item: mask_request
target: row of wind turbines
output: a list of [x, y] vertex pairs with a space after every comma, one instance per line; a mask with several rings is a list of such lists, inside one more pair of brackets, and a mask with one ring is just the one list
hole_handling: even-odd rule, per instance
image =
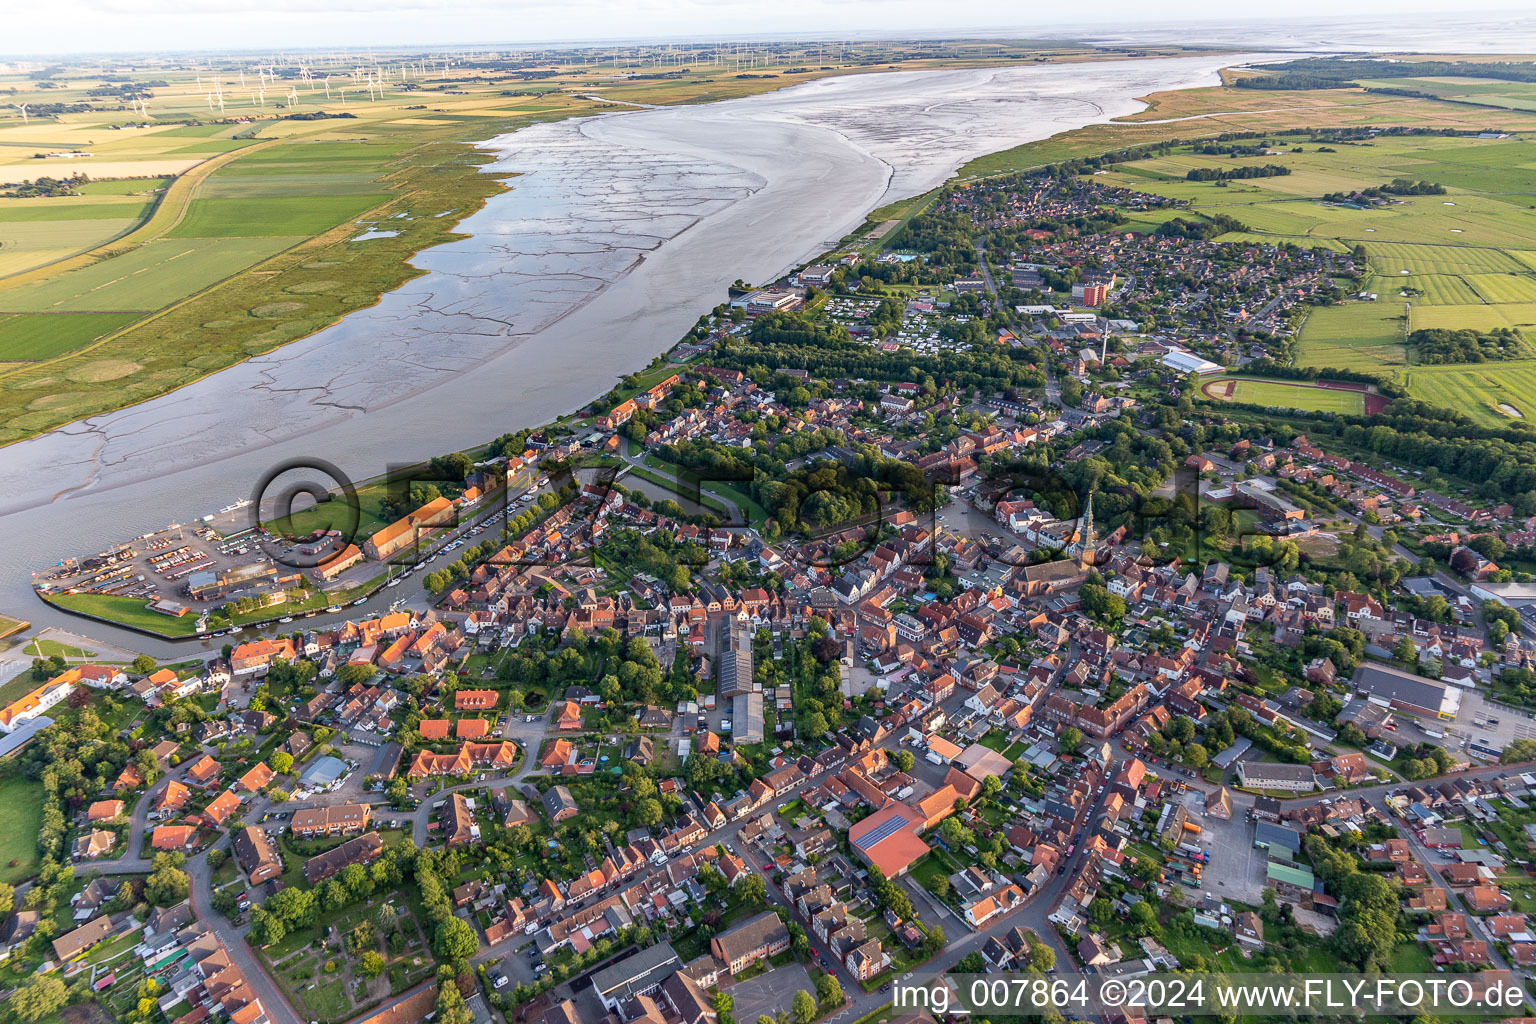
[[[423, 59], [400, 64], [392, 68], [377, 64], [354, 66], [349, 73], [339, 74], [326, 73], [323, 78], [317, 76], [309, 65], [298, 65], [298, 83], [279, 77], [275, 64], [257, 65], [255, 86], [248, 84], [244, 67], [237, 69], [238, 86], [250, 99], [252, 105], [265, 108], [267, 90], [286, 86], [285, 101], [291, 107], [301, 103], [299, 87], [303, 86], [309, 95], [323, 90], [326, 102], [332, 99], [332, 83], [336, 81], [337, 97], [345, 108], [348, 89], [359, 93], [366, 89], [370, 103], [384, 98], [392, 75], [402, 86], [407, 80], [426, 78], [432, 72], [428, 62]], [[216, 73], [209, 72], [205, 82], [204, 73], [198, 71], [196, 78], [198, 91], [203, 92], [210, 110], [225, 111], [224, 80]], [[441, 63], [445, 78], [453, 63], [445, 59]]]

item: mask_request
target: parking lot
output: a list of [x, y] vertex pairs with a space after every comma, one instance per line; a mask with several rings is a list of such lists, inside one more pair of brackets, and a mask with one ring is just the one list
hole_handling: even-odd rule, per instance
[[1267, 854], [1253, 846], [1255, 825], [1239, 810], [1230, 821], [1204, 815], [1204, 793], [1192, 790], [1185, 794], [1185, 805], [1193, 822], [1202, 826], [1201, 844], [1211, 856], [1201, 875], [1205, 889], [1225, 898], [1256, 904], [1261, 899], [1266, 879]]
[[815, 994], [815, 987], [803, 964], [790, 964], [767, 972], [731, 986], [728, 990], [734, 1000], [733, 1014], [738, 1021], [755, 1021], [762, 1015], [773, 1017], [776, 1013], [789, 1007], [796, 992], [802, 990]]
[[59, 568], [47, 581], [49, 589], [141, 598], [145, 600], [166, 599], [191, 607], [194, 612], [221, 604], [229, 595], [219, 590], [203, 592], [201, 600], [188, 594], [189, 581], [206, 573], [247, 575], [250, 583], [235, 585], [240, 592], [265, 586], [278, 572], [256, 541], [255, 533], [239, 519], [249, 519], [248, 513], [227, 511], [209, 521], [170, 527]]

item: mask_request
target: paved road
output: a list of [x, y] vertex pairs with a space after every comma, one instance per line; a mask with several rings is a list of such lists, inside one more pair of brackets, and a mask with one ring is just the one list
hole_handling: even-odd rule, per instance
[[412, 839], [419, 848], [427, 843], [433, 810], [438, 801], [455, 792], [471, 789], [519, 783], [538, 769], [538, 753], [543, 740], [548, 733], [550, 721], [548, 708], [536, 716], [533, 723], [525, 722], [527, 716], [508, 712], [508, 722], [501, 735], [518, 743], [522, 752], [522, 759], [516, 770], [510, 775], [482, 781], [473, 781], [445, 787], [428, 798], [424, 798], [412, 813]]

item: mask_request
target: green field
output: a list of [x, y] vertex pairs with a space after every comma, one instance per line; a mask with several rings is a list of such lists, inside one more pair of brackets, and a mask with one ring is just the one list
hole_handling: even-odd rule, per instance
[[[1410, 281], [1416, 275], [1499, 273], [1517, 272], [1524, 269], [1520, 263], [1501, 250], [1453, 244], [1434, 244], [1367, 241], [1362, 241], [1374, 269], [1381, 275]], [[1536, 240], [1536, 218], [1530, 221], [1531, 240]]]
[[195, 634], [196, 616], [190, 614], [175, 618], [149, 610], [143, 599], [96, 594], [62, 594], [50, 596], [49, 601], [65, 609], [99, 617], [114, 622], [168, 636], [183, 637]]
[[0, 311], [15, 312], [152, 310], [205, 289], [210, 285], [303, 240], [297, 236], [290, 237], [173, 239], [153, 240], [125, 254], [41, 282], [0, 293]]
[[55, 641], [36, 638], [24, 646], [23, 653], [29, 656], [46, 658], [56, 656], [67, 659], [82, 660], [90, 657], [90, 652], [80, 648]]
[[0, 221], [0, 276], [18, 273], [59, 261], [108, 243], [132, 230], [139, 222], [133, 219], [110, 217], [98, 217], [93, 219], [35, 220], [16, 220]]
[[1309, 312], [1299, 333], [1295, 356], [1296, 365], [1356, 370], [1373, 370], [1407, 363], [1404, 345], [1404, 306], [1401, 300], [1388, 301], [1384, 298], [1375, 302], [1350, 302], [1340, 305], [1315, 308]]
[[[1428, 304], [1435, 305], [1473, 304], [1485, 301], [1473, 287], [1470, 277], [1436, 274], [1432, 275], [1418, 275], [1407, 281], [1378, 276], [1371, 279], [1368, 289], [1384, 297], [1397, 296], [1404, 288], [1410, 288], [1419, 293], [1408, 296], [1415, 307]], [[1498, 279], [1501, 275], [1479, 275]]]
[[1431, 306], [1414, 304], [1410, 315], [1411, 329], [1416, 330], [1431, 328], [1472, 329], [1486, 331], [1502, 327], [1529, 329], [1536, 325], [1536, 303], [1527, 302], [1493, 305], [1483, 304]]
[[0, 881], [13, 884], [28, 878], [36, 871], [39, 860], [37, 840], [42, 821], [43, 794], [39, 783], [22, 778], [12, 778], [0, 781]]
[[1536, 85], [1495, 79], [1457, 77], [1453, 78], [1403, 78], [1359, 79], [1359, 84], [1368, 87], [1406, 89], [1434, 95], [1446, 99], [1517, 110], [1536, 110]]
[[136, 198], [126, 202], [73, 202], [66, 204], [57, 204], [44, 201], [35, 201], [31, 204], [19, 203], [0, 204], [0, 223], [30, 223], [98, 219], [105, 215], [112, 218], [136, 221], [148, 215], [154, 205], [149, 200]]
[[109, 196], [139, 195], [161, 190], [170, 185], [172, 178], [159, 178], [157, 179], [138, 179], [96, 180], [84, 183], [77, 188], [82, 195]]
[[1465, 280], [1482, 301], [1490, 303], [1529, 303], [1536, 302], [1536, 276], [1525, 274], [1485, 274], [1469, 276]]
[[[1536, 419], [1536, 360], [1482, 363], [1475, 366], [1430, 366], [1414, 367], [1402, 373], [1411, 393], [1416, 398], [1465, 413], [1484, 425], [1499, 426], [1508, 424], [1511, 419]], [[1502, 402], [1522, 414], [1517, 417], [1498, 407]]]
[[47, 359], [78, 349], [101, 337], [130, 323], [139, 316], [135, 313], [36, 313], [26, 314], [0, 315], [0, 362], [33, 361]]
[[1356, 415], [1361, 414], [1364, 408], [1363, 396], [1361, 392], [1310, 387], [1270, 380], [1235, 377], [1215, 377], [1210, 383], [1217, 384], [1224, 380], [1234, 381], [1236, 388], [1230, 400], [1253, 404]]
[[298, 196], [255, 198], [223, 198], [194, 200], [185, 219], [166, 237], [177, 239], [313, 235], [328, 230], [389, 199], [388, 195], [373, 194], [357, 196]]

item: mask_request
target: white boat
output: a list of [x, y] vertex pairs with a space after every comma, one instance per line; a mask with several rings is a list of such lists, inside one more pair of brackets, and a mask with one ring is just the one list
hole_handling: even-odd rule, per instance
[[293, 617], [289, 616], [288, 617], [284, 617], [279, 620], [279, 624], [286, 624], [290, 623], [294, 621]]

